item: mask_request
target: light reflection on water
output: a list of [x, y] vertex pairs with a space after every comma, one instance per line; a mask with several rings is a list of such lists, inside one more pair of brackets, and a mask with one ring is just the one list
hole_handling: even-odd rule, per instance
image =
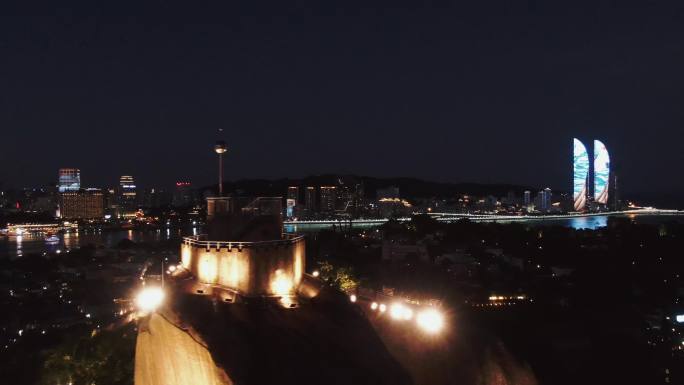
[[[608, 226], [609, 216], [603, 215], [598, 216], [577, 217], [555, 220], [534, 220], [522, 222], [523, 223], [537, 226], [539, 225], [543, 226], [547, 225], [566, 226], [579, 230], [584, 229], [593, 230]], [[613, 217], [627, 219], [631, 222], [639, 224], [657, 225], [669, 222], [684, 222], [684, 215], [641, 215], [629, 214], [627, 215], [617, 215]]]
[[17, 256], [22, 256], [23, 252], [22, 251], [22, 245], [23, 237], [22, 235], [18, 235], [17, 237], [16, 235], [16, 252]]
[[606, 227], [608, 222], [608, 216], [589, 216], [587, 217], [575, 217], [566, 219], [552, 220], [543, 220], [520, 222], [523, 223], [538, 226], [538, 225], [545, 226], [563, 226], [570, 227], [577, 230], [585, 229], [594, 230], [602, 227]]
[[90, 244], [107, 247], [115, 246], [122, 240], [126, 239], [135, 242], [152, 242], [173, 239], [179, 239], [183, 236], [191, 233], [196, 235], [199, 230], [195, 227], [186, 229], [167, 229], [163, 231], [142, 231], [132, 230], [110, 231], [83, 231], [58, 234], [59, 242], [46, 242], [44, 235], [27, 234], [16, 236], [0, 236], [0, 258], [14, 258], [32, 254], [53, 253], [59, 250], [71, 249]]
[[570, 220], [569, 227], [576, 229], [594, 229], [607, 226], [608, 216], [593, 216], [591, 217], [583, 217], [573, 218]]

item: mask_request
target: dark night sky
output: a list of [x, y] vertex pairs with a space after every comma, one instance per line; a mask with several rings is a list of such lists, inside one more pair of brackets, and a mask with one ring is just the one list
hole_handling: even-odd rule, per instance
[[168, 186], [182, 178], [202, 185], [213, 181], [216, 169], [211, 149], [219, 126], [232, 150], [227, 159], [227, 178], [302, 176], [315, 173], [352, 173], [377, 176], [412, 176], [441, 181], [505, 182], [571, 189], [571, 137], [603, 139], [611, 152], [624, 192], [684, 192], [684, 11], [655, 0], [634, 7], [618, 0], [614, 6], [560, 2], [482, 1], [429, 3], [393, 1], [371, 7], [368, 1], [323, 1], [301, 2], [275, 1], [170, 2], [131, 3], [87, 1], [70, 7], [24, 1], [21, 9], [3, 2], [0, 6], [0, 127], [2, 134], [0, 181], [9, 186], [34, 186], [55, 180], [58, 167], [80, 167], [84, 185], [114, 185], [121, 174], [133, 174], [141, 186]]

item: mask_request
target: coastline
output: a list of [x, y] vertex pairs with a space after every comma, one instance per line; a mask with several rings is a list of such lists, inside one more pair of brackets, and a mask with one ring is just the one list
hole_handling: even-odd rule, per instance
[[[684, 216], [684, 210], [673, 210], [649, 208], [617, 211], [611, 211], [591, 213], [576, 213], [553, 215], [508, 215], [486, 214], [448, 213], [429, 213], [429, 215], [440, 221], [448, 222], [463, 219], [468, 219], [474, 221], [529, 221], [552, 220], [604, 216], [608, 217], [613, 216], [645, 215], [662, 216]], [[352, 225], [380, 225], [389, 221], [388, 217], [380, 219], [363, 219], [341, 220], [296, 220], [284, 221], [284, 225], [288, 226], [311, 225]], [[403, 217], [395, 219], [398, 221], [409, 221], [410, 217]]]

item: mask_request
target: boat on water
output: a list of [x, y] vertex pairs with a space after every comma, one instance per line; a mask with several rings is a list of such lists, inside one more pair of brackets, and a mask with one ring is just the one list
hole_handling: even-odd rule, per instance
[[55, 243], [59, 242], [60, 238], [56, 235], [53, 234], [51, 235], [46, 236], [45, 241], [47, 243]]

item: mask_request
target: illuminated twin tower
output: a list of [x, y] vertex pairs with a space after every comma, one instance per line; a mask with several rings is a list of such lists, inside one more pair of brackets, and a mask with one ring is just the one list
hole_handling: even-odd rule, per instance
[[[574, 172], [573, 187], [574, 211], [584, 211], [587, 205], [589, 174], [590, 176], [590, 165], [588, 151], [584, 144], [579, 139], [573, 138], [573, 149], [574, 159], [573, 164]], [[594, 140], [593, 153], [593, 192], [594, 202], [604, 205], [608, 203], [608, 197], [610, 170], [610, 157], [605, 145], [600, 140]]]

